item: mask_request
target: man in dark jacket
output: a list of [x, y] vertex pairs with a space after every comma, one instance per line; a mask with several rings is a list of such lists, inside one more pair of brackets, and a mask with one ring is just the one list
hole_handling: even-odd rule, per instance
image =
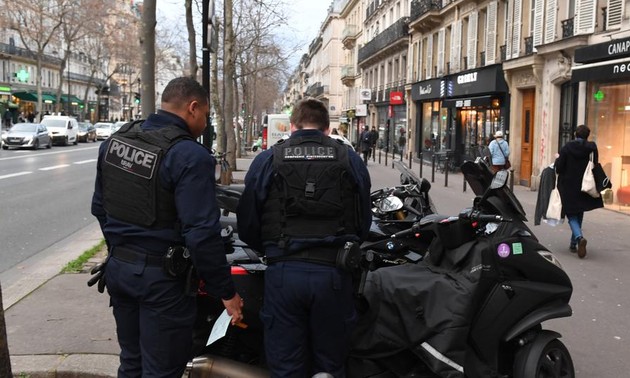
[[363, 130], [360, 135], [359, 142], [360, 150], [363, 155], [363, 159], [366, 165], [367, 165], [370, 154], [372, 147], [372, 135], [369, 130], [369, 126], [365, 125]]
[[[221, 237], [220, 215], [215, 196], [214, 159], [210, 152], [196, 141], [206, 127], [209, 113], [208, 93], [193, 79], [184, 77], [172, 80], [163, 91], [161, 109], [146, 120], [126, 125], [100, 146], [92, 208], [92, 214], [98, 219], [109, 248], [109, 256], [104, 276], [117, 327], [117, 335], [121, 350], [118, 377], [181, 377], [191, 353], [193, 324], [196, 316], [196, 288], [188, 288], [187, 272], [179, 269], [188, 255], [198, 274], [205, 282], [208, 292], [221, 299], [234, 324], [242, 319], [242, 300], [235, 290]], [[171, 251], [181, 259], [179, 264], [169, 264]]]
[[265, 253], [268, 264], [265, 274], [264, 304], [260, 316], [265, 326], [264, 341], [267, 361], [272, 377], [309, 377], [318, 372], [328, 373], [336, 378], [345, 377], [344, 366], [356, 317], [353, 301], [351, 274], [337, 267], [336, 261], [339, 250], [348, 242], [364, 240], [368, 233], [371, 222], [370, 201], [370, 178], [367, 169], [359, 156], [348, 146], [327, 136], [329, 129], [329, 116], [326, 106], [316, 99], [305, 99], [296, 105], [291, 116], [292, 136], [258, 155], [252, 163], [245, 179], [245, 188], [237, 211], [238, 229], [241, 240]]
[[555, 163], [555, 168], [558, 175], [558, 188], [562, 201], [563, 211], [566, 215], [572, 232], [570, 243], [570, 250], [577, 253], [579, 258], [584, 258], [586, 254], [586, 247], [587, 241], [582, 232], [582, 225], [584, 212], [603, 207], [602, 197], [595, 198], [581, 191], [581, 187], [583, 175], [592, 153], [594, 162], [598, 162], [598, 151], [596, 143], [587, 141], [591, 131], [586, 125], [579, 125], [576, 130], [576, 139], [563, 146]]

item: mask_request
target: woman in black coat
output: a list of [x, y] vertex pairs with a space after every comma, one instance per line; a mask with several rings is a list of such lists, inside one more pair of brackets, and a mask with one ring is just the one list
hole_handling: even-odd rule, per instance
[[562, 201], [563, 211], [566, 215], [572, 232], [570, 244], [570, 250], [577, 253], [580, 258], [585, 257], [587, 241], [582, 234], [582, 224], [584, 212], [603, 207], [602, 197], [595, 198], [581, 191], [582, 178], [592, 152], [594, 162], [598, 162], [598, 152], [596, 143], [587, 141], [591, 131], [586, 125], [579, 125], [576, 130], [576, 139], [567, 143], [563, 146], [555, 163], [555, 168], [558, 175], [558, 188]]

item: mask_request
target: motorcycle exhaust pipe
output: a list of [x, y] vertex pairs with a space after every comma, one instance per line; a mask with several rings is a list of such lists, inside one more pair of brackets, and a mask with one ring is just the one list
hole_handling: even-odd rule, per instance
[[207, 354], [196, 357], [191, 361], [187, 365], [185, 372], [188, 373], [188, 378], [206, 378], [219, 377], [242, 378], [266, 378], [270, 377], [269, 372], [264, 369], [228, 359]]

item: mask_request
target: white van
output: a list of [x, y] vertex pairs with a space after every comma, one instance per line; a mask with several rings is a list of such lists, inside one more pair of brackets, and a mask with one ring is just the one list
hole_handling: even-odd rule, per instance
[[291, 134], [290, 123], [290, 116], [287, 114], [266, 114], [263, 119], [263, 126], [262, 135], [263, 139], [262, 144], [262, 149], [265, 150], [277, 143], [281, 139], [286, 138]]
[[78, 139], [77, 135], [79, 129], [77, 120], [73, 117], [56, 115], [45, 115], [40, 123], [45, 126], [51, 134], [53, 143], [59, 143], [63, 145], [68, 145], [69, 143], [78, 144]]

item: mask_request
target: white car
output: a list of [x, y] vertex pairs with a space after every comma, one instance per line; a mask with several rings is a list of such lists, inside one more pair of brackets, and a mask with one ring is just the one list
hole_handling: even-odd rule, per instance
[[329, 137], [343, 141], [344, 144], [350, 147], [354, 148], [354, 147], [350, 141], [348, 139], [341, 135], [335, 134], [330, 134]]
[[98, 122], [94, 125], [96, 130], [97, 140], [103, 140], [108, 138], [111, 136], [113, 128], [113, 123], [105, 122]]
[[57, 115], [45, 115], [40, 123], [46, 127], [52, 136], [53, 143], [60, 143], [63, 145], [68, 145], [69, 143], [78, 144], [78, 132], [79, 128], [77, 120], [74, 117]]

